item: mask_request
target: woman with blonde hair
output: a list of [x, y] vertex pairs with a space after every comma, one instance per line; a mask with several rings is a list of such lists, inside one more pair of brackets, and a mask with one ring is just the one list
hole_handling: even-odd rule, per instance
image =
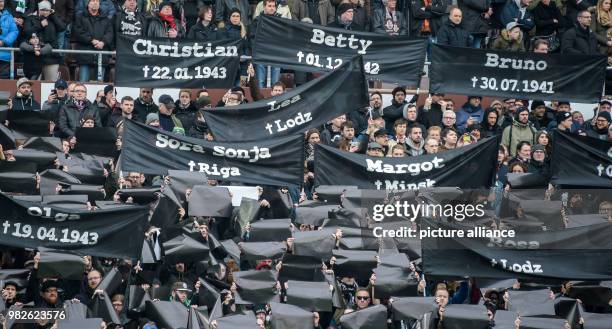
[[[590, 7], [589, 10], [592, 15], [591, 24], [591, 28], [597, 39], [599, 51], [605, 55], [610, 55], [610, 48], [612, 45], [612, 12], [611, 8], [612, 0], [599, 0], [596, 7]], [[612, 63], [609, 56], [608, 63]]]

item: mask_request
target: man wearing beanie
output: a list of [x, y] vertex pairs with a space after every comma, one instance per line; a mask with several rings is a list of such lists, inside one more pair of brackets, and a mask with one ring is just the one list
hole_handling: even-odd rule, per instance
[[556, 129], [561, 131], [570, 132], [573, 123], [572, 118], [572, 116], [570, 112], [558, 112], [556, 118], [557, 125]]
[[595, 124], [589, 126], [586, 130], [586, 134], [591, 137], [596, 138], [603, 140], [607, 140], [608, 136], [608, 131], [610, 127], [610, 123], [612, 122], [612, 118], [611, 117], [610, 112], [600, 112], [595, 120]]
[[406, 91], [404, 87], [399, 86], [393, 89], [392, 92], [393, 99], [390, 105], [382, 109], [382, 116], [385, 121], [385, 128], [392, 129], [396, 120], [403, 117], [403, 109], [406, 104], [416, 102], [416, 96], [412, 98], [410, 102], [406, 102]]
[[[63, 32], [66, 28], [65, 23], [55, 14], [49, 1], [44, 0], [38, 3], [38, 10], [37, 14], [30, 14], [26, 19], [24, 23], [24, 30], [27, 34], [36, 33], [40, 40], [40, 44], [49, 45], [54, 49], [59, 48], [58, 37], [58, 33]], [[43, 62], [42, 71], [45, 80], [55, 81], [57, 78], [59, 66], [63, 61], [63, 58], [57, 54], [51, 54], [38, 59]]]
[[337, 7], [336, 16], [336, 21], [335, 21], [327, 26], [332, 27], [339, 28], [348, 30], [352, 30], [355, 28], [352, 26], [353, 16], [353, 5], [349, 3], [342, 3]]
[[547, 160], [547, 156], [545, 147], [540, 144], [535, 144], [532, 149], [532, 155], [531, 160], [528, 165], [528, 172], [532, 173], [536, 173], [542, 175], [547, 179], [550, 177], [549, 164]]
[[525, 107], [521, 107], [517, 109], [516, 115], [511, 125], [504, 129], [502, 135], [502, 144], [508, 148], [512, 156], [516, 156], [516, 146], [522, 141], [526, 141], [533, 144], [535, 139], [536, 130], [529, 121], [529, 110]]
[[531, 104], [531, 111], [530, 120], [533, 124], [536, 129], [539, 130], [546, 129], [549, 123], [554, 120], [554, 116], [551, 111], [550, 113], [547, 109], [544, 102], [539, 100], [534, 100]]
[[175, 107], [175, 103], [171, 96], [164, 94], [159, 97], [159, 121], [160, 125], [163, 130], [176, 133], [185, 135], [185, 131], [180, 120], [172, 113]]

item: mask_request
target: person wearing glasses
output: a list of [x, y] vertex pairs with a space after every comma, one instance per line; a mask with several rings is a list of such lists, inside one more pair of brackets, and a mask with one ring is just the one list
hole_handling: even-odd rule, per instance
[[597, 39], [590, 27], [592, 18], [591, 13], [587, 10], [583, 10], [578, 13], [577, 24], [574, 28], [567, 30], [563, 35], [561, 45], [562, 45], [561, 52], [568, 54], [574, 54], [595, 55], [599, 54], [597, 46]]
[[101, 123], [100, 114], [98, 108], [91, 103], [87, 98], [87, 89], [84, 84], [75, 84], [74, 93], [74, 98], [60, 109], [59, 116], [59, 133], [61, 138], [73, 139], [75, 135], [76, 128], [80, 126], [82, 119], [86, 116], [90, 116], [94, 118], [95, 126], [98, 127], [102, 127]]
[[144, 123], [148, 114], [153, 113], [157, 113], [159, 110], [158, 106], [154, 102], [152, 97], [153, 95], [153, 88], [140, 88], [139, 96], [134, 102], [134, 116], [137, 121]]

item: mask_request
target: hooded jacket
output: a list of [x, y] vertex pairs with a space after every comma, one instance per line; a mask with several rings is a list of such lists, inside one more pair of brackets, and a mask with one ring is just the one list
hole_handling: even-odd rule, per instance
[[514, 52], [526, 52], [524, 45], [523, 40], [524, 33], [520, 30], [520, 35], [518, 40], [510, 40], [507, 29], [503, 29], [499, 37], [493, 42], [492, 49], [507, 51]]
[[502, 144], [508, 147], [509, 151], [512, 156], [516, 156], [516, 147], [520, 141], [527, 141], [533, 144], [535, 139], [536, 131], [533, 127], [529, 121], [527, 124], [522, 123], [515, 119], [512, 124], [504, 129], [502, 135]]
[[420, 143], [417, 145], [414, 143], [410, 137], [407, 137], [405, 141], [406, 153], [411, 156], [418, 156], [424, 154], [424, 148], [425, 142], [423, 138]]
[[456, 113], [456, 125], [461, 133], [465, 131], [467, 123], [468, 118], [473, 117], [476, 122], [481, 122], [483, 118], [484, 111], [479, 104], [476, 108], [470, 104], [468, 100]]
[[481, 137], [483, 138], [495, 136], [499, 135], [502, 133], [502, 129], [503, 128], [498, 125], [499, 119], [499, 114], [495, 123], [491, 126], [488, 124], [488, 120], [487, 120], [489, 113], [497, 111], [493, 108], [488, 108], [484, 113], [481, 123], [482, 130], [481, 131]]
[[31, 93], [29, 96], [20, 95], [22, 94], [18, 93], [13, 97], [12, 102], [12, 106], [11, 110], [27, 110], [40, 111], [41, 109], [40, 105], [34, 98]]
[[521, 30], [528, 31], [534, 28], [535, 24], [530, 11], [525, 7], [521, 7], [521, 0], [510, 0], [503, 8], [500, 17], [501, 23], [505, 26], [511, 22], [516, 22], [521, 25]]

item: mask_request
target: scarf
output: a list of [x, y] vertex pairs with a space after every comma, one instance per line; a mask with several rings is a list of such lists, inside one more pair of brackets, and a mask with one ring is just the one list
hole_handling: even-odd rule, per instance
[[601, 7], [601, 5], [602, 1], [600, 1], [597, 7], [597, 19], [600, 24], [605, 27], [612, 27], [612, 10], [608, 11], [604, 11]]
[[82, 111], [86, 106], [86, 101], [84, 100], [76, 100], [76, 98], [73, 102], [76, 108], [80, 111]]
[[[421, 29], [421, 33], [427, 34], [431, 33], [431, 30], [430, 23], [429, 19], [424, 19], [423, 22]], [[431, 0], [424, 0], [424, 6], [426, 7], [431, 6]]]
[[171, 29], [175, 29], [176, 31], [176, 24], [175, 19], [173, 15], [164, 15], [160, 13], [159, 16], [162, 22], [167, 23], [170, 28]]

